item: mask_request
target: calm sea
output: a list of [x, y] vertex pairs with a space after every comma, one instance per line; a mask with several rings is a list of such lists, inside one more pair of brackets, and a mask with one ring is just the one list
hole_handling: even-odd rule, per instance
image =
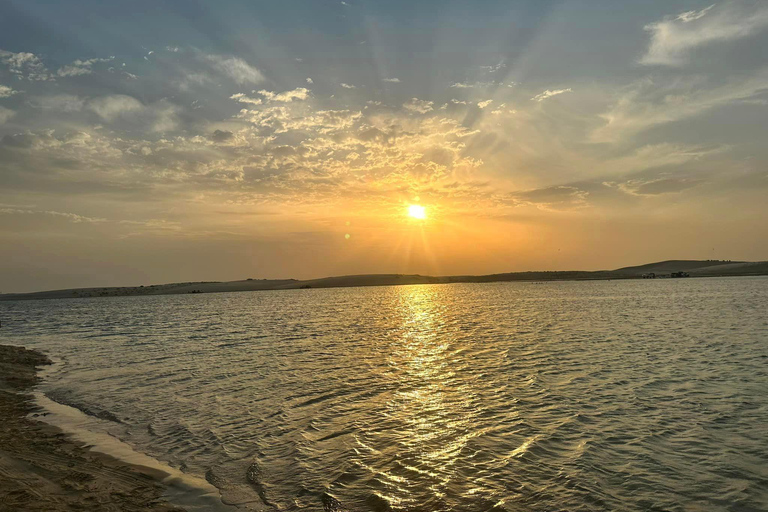
[[0, 341], [41, 349], [64, 361], [42, 387], [48, 396], [102, 418], [109, 431], [137, 449], [218, 486], [225, 500], [248, 510], [453, 511], [768, 511], [768, 278], [711, 278], [703, 279], [435, 285], [38, 301], [0, 302]]

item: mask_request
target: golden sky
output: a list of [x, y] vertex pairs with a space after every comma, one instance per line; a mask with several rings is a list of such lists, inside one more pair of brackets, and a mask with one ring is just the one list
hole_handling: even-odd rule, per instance
[[[324, 276], [361, 273], [481, 274], [506, 271], [613, 268], [663, 259], [767, 259], [768, 159], [764, 142], [768, 120], [768, 63], [763, 49], [768, 43], [768, 9], [761, 2], [645, 2], [618, 10], [598, 1], [449, 3], [295, 2], [258, 8], [239, 0], [170, 8], [139, 2], [130, 9], [81, 0], [58, 8], [41, 2], [10, 0], [0, 20], [0, 226], [0, 292], [76, 286], [144, 284], [175, 281]], [[424, 219], [408, 215], [413, 204], [424, 208]]]

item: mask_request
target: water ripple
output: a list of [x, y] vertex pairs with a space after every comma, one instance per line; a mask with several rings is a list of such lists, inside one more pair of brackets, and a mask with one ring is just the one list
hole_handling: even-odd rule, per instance
[[425, 511], [597, 510], [750, 511], [768, 510], [768, 392], [768, 321], [768, 278], [528, 284], [447, 285], [69, 300], [0, 303], [3, 325], [0, 341], [44, 348], [65, 360], [64, 369], [45, 385], [49, 395], [108, 421], [109, 431], [142, 450], [219, 486], [226, 500], [246, 510]]

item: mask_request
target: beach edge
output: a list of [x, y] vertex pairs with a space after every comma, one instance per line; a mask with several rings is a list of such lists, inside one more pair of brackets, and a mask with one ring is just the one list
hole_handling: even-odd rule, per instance
[[119, 509], [124, 511], [181, 512], [185, 510], [169, 503], [165, 497], [166, 487], [161, 480], [166, 475], [154, 474], [151, 468], [137, 468], [110, 456], [90, 450], [85, 444], [76, 441], [62, 430], [35, 418], [46, 413], [35, 403], [33, 392], [40, 379], [38, 372], [40, 367], [51, 364], [50, 359], [41, 352], [3, 343], [0, 347], [0, 416], [4, 419], [0, 428], [0, 509], [56, 512], [77, 509], [104, 511]]

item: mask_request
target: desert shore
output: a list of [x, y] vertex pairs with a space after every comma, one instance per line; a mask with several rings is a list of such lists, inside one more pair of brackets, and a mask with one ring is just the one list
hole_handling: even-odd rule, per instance
[[19, 347], [0, 345], [0, 491], [0, 511], [48, 511], [52, 512], [80, 510], [113, 512], [118, 511], [137, 511], [166, 512], [183, 510], [166, 502], [163, 498], [165, 487], [160, 481], [162, 475], [154, 474], [150, 468], [141, 468], [127, 465], [114, 458], [94, 452], [71, 438], [58, 429], [34, 418], [35, 414], [43, 414], [34, 403], [30, 389], [38, 382], [37, 367], [51, 363], [42, 353]]

